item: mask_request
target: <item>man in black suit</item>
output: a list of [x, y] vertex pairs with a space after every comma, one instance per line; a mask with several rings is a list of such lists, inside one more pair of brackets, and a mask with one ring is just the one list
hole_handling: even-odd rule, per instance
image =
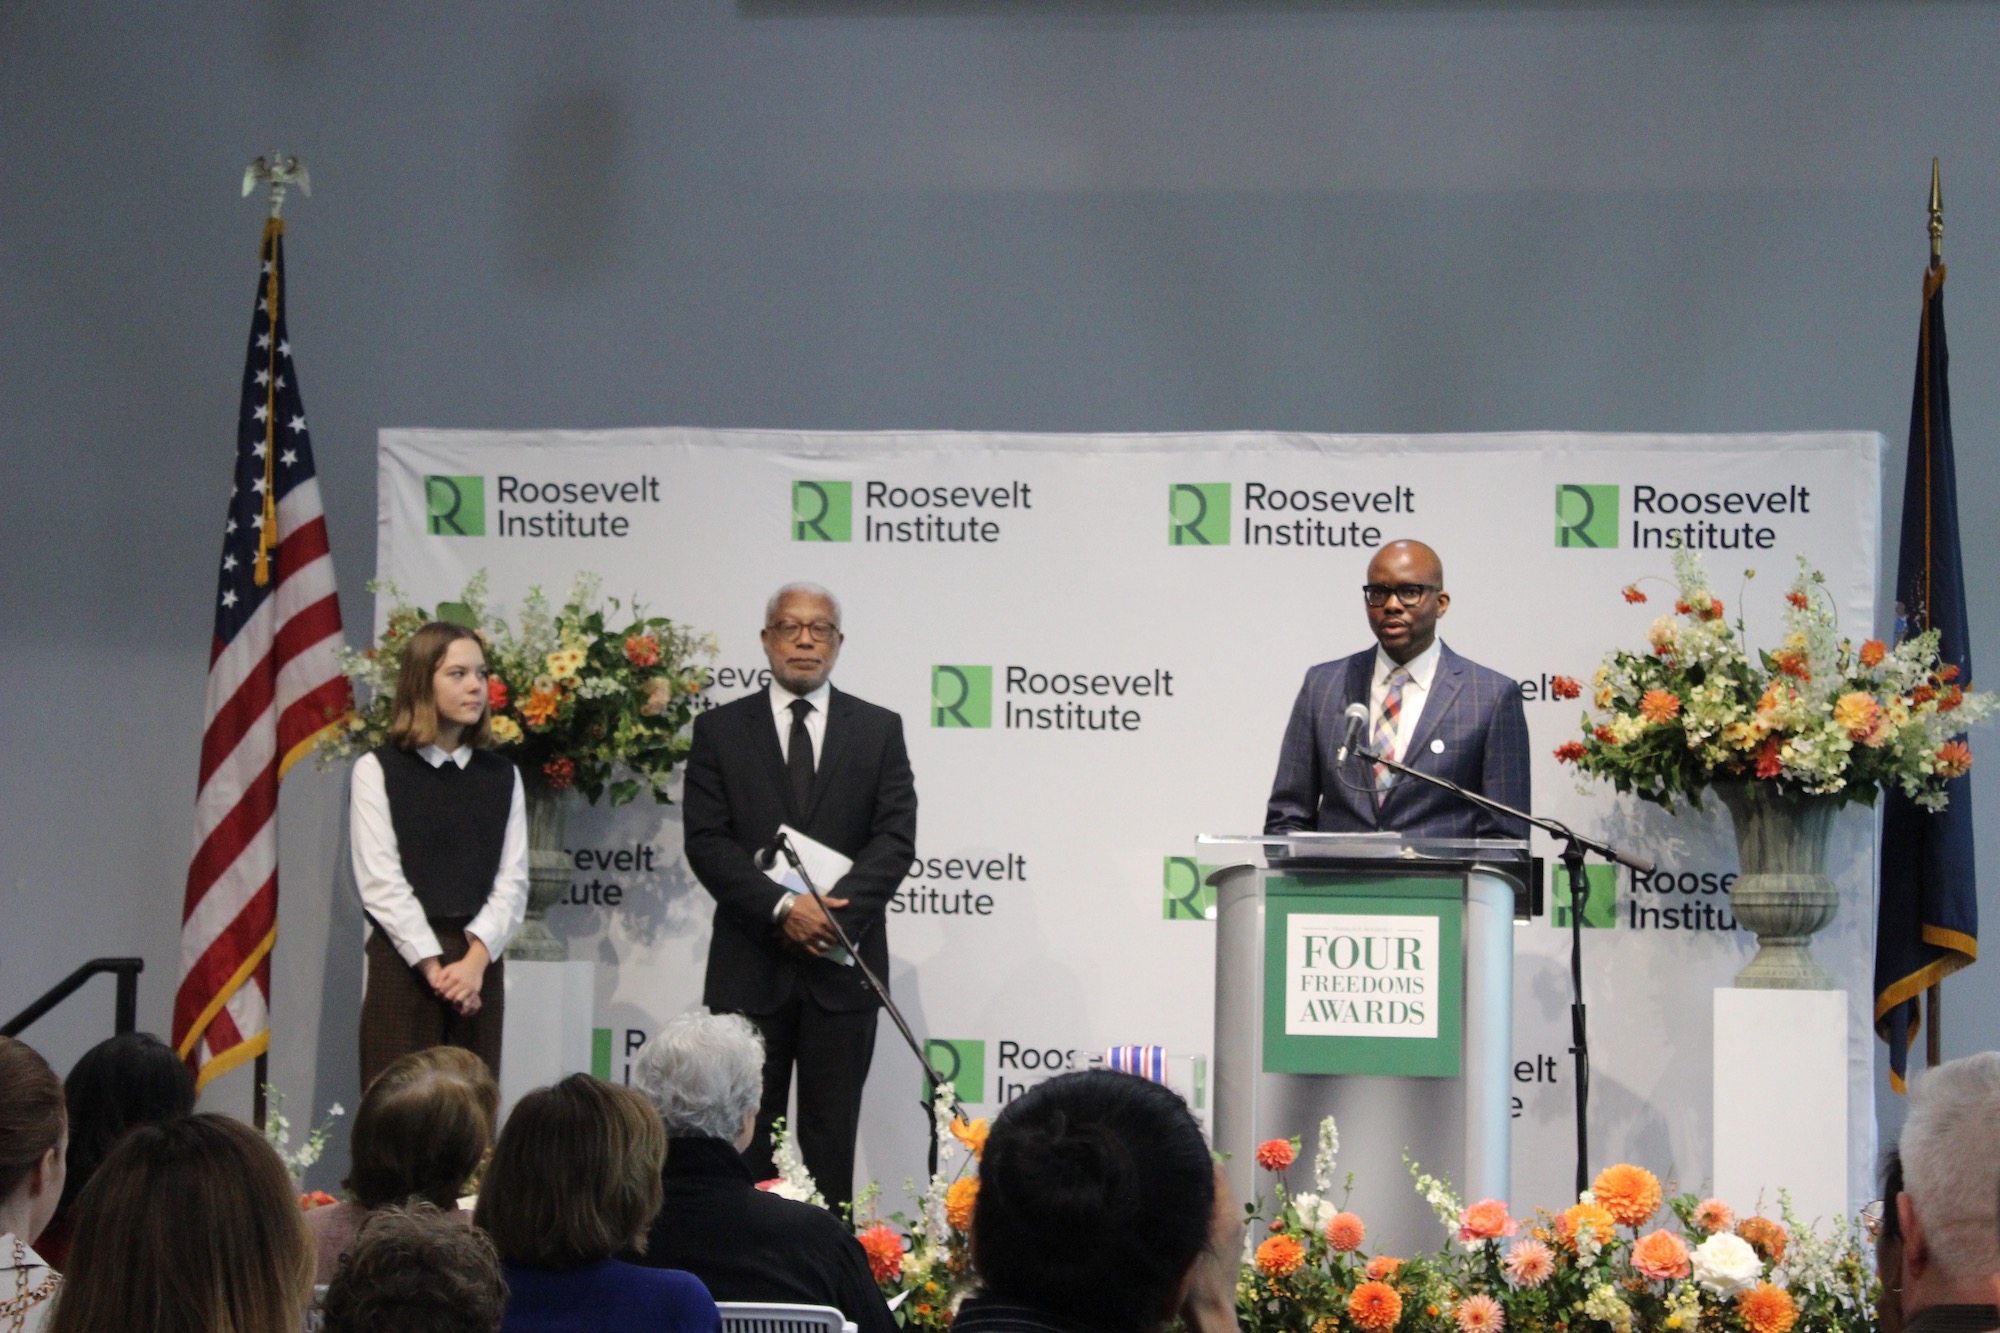
[[767, 604], [762, 640], [774, 676], [769, 688], [698, 716], [686, 769], [683, 817], [687, 862], [717, 903], [703, 996], [709, 1010], [747, 1015], [765, 1038], [766, 1062], [756, 1137], [744, 1156], [764, 1176], [772, 1175], [771, 1126], [787, 1107], [794, 1064], [799, 1079], [799, 1109], [792, 1136], [830, 1207], [852, 1200], [854, 1150], [863, 1087], [872, 1057], [879, 1003], [856, 967], [830, 960], [838, 938], [818, 903], [780, 887], [755, 864], [783, 823], [852, 859], [853, 868], [836, 883], [818, 887], [876, 976], [889, 975], [883, 915], [914, 857], [917, 801], [899, 715], [831, 688], [828, 680], [844, 641], [837, 600], [817, 585], [791, 584]]

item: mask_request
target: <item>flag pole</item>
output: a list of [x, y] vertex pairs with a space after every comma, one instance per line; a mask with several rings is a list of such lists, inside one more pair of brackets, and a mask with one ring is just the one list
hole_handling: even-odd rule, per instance
[[[1931, 254], [1929, 271], [1933, 282], [1942, 269], [1943, 220], [1940, 160], [1934, 156], [1929, 198], [1928, 220]], [[1933, 1069], [1942, 1063], [1942, 976], [1928, 987], [1925, 994], [1926, 1066]]]
[[[268, 186], [268, 214], [261, 249], [268, 251], [272, 232], [283, 233], [282, 207], [288, 189], [295, 184], [303, 196], [310, 197], [310, 177], [300, 158], [274, 151], [267, 157], [260, 156], [246, 167], [242, 182], [242, 196], [248, 198], [260, 182]], [[257, 582], [261, 585], [269, 580], [269, 555], [275, 547], [278, 529], [275, 507], [276, 480], [272, 474], [277, 452], [274, 438], [276, 423], [275, 374], [267, 385], [265, 506], [265, 518], [257, 553]], [[268, 1045], [254, 1059], [252, 1122], [261, 1133], [267, 1124], [267, 1088], [269, 1081]], [[271, 317], [275, 321], [279, 305], [275, 268], [267, 277], [267, 298]]]

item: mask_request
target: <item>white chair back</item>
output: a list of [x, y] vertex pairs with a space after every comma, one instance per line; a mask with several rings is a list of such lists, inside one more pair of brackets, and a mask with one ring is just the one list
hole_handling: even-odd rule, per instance
[[742, 1302], [718, 1302], [723, 1333], [857, 1333], [855, 1324], [846, 1320], [841, 1310], [828, 1306], [793, 1304]]

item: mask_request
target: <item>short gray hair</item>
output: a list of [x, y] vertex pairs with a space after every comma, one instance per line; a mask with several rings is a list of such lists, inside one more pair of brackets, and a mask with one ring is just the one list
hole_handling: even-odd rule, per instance
[[822, 598], [831, 606], [836, 629], [841, 625], [842, 612], [839, 600], [830, 590], [819, 584], [801, 581], [788, 583], [778, 589], [767, 602], [764, 619], [766, 626], [770, 624], [779, 606], [788, 595], [797, 594]]
[[1954, 1281], [1980, 1281], [2000, 1267], [2000, 1237], [1996, 1237], [1996, 1213], [2000, 1213], [2000, 1116], [2000, 1052], [1988, 1051], [1939, 1065], [1917, 1079], [1912, 1088], [1909, 1113], [1899, 1141], [1906, 1187], [1943, 1276]]
[[655, 1105], [671, 1137], [705, 1136], [734, 1143], [748, 1114], [761, 1103], [764, 1050], [761, 1034], [745, 1017], [735, 1014], [716, 1015], [697, 1009], [676, 1018], [646, 1042], [632, 1066], [634, 1083]]

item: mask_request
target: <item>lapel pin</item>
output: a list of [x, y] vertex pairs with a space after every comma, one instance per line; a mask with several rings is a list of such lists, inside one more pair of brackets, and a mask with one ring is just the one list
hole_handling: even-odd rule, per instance
[[1434, 738], [1429, 747], [1432, 753], [1437, 754], [1442, 754], [1445, 749], [1442, 739]]

